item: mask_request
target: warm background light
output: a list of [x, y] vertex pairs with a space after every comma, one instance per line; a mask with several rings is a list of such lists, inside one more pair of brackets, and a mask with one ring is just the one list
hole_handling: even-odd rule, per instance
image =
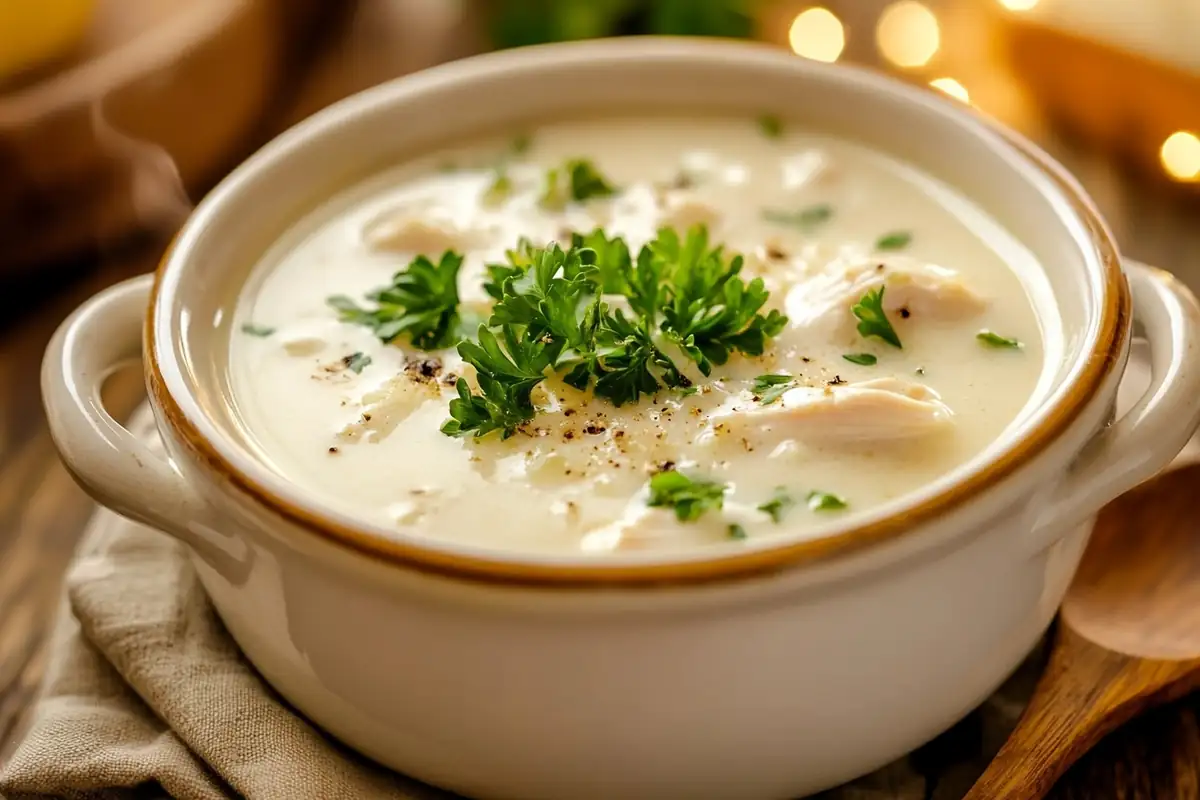
[[1194, 181], [1200, 179], [1200, 138], [1191, 132], [1179, 131], [1174, 133], [1165, 140], [1160, 151], [1161, 162], [1170, 176], [1181, 181]]
[[969, 95], [968, 91], [960, 82], [953, 78], [947, 77], [942, 77], [930, 81], [931, 86], [965, 103], [969, 102]]
[[878, 47], [885, 58], [901, 67], [920, 67], [929, 62], [940, 47], [940, 32], [937, 18], [929, 8], [915, 0], [900, 0], [885, 9], [878, 22], [876, 34]]
[[835, 15], [825, 8], [812, 7], [799, 14], [792, 22], [789, 31], [789, 42], [792, 49], [798, 55], [818, 61], [833, 62], [839, 58], [845, 46], [845, 33], [843, 25]]
[[1026, 11], [1031, 9], [1038, 5], [1039, 0], [999, 0], [1000, 4], [1006, 8], [1013, 11]]

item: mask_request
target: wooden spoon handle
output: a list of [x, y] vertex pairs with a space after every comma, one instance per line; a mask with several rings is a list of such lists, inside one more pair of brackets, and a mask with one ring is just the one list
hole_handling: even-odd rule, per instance
[[963, 800], [1040, 800], [1065, 771], [1105, 735], [1144, 710], [1188, 693], [1200, 675], [1200, 662], [1142, 660], [1110, 651], [1090, 643], [1063, 625], [1048, 666], [1031, 701], [1010, 738]]

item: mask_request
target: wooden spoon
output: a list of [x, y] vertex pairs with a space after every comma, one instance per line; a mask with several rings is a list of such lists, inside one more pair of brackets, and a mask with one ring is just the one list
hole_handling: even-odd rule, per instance
[[1196, 464], [1165, 473], [1114, 501], [1101, 513], [1082, 563], [1061, 609], [1057, 636], [1045, 674], [1011, 737], [964, 800], [1033, 800], [1043, 797], [1068, 767], [1105, 735], [1147, 708], [1181, 697], [1200, 685], [1200, 464]]

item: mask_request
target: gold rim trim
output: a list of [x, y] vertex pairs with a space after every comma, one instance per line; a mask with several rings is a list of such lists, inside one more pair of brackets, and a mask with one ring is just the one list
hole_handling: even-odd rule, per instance
[[500, 584], [574, 588], [624, 586], [648, 587], [744, 579], [841, 556], [900, 538], [921, 524], [960, 505], [1003, 480], [1046, 447], [1073, 423], [1118, 362], [1131, 329], [1131, 299], [1115, 244], [1091, 204], [1040, 154], [993, 126], [1010, 145], [1051, 177], [1088, 229], [1103, 261], [1105, 288], [1098, 341], [1075, 384], [1042, 422], [1011, 448], [976, 473], [938, 495], [893, 516], [827, 538], [792, 542], [751, 552], [719, 554], [707, 559], [630, 565], [548, 565], [461, 555], [383, 538], [308, 511], [275, 494], [229, 463], [201, 434], [168, 391], [157, 360], [158, 345], [154, 332], [162, 277], [174, 244], [164, 255], [155, 274], [146, 317], [144, 366], [149, 394], [179, 439], [215, 477], [241, 491], [285, 520], [324, 540], [390, 565], [461, 580]]

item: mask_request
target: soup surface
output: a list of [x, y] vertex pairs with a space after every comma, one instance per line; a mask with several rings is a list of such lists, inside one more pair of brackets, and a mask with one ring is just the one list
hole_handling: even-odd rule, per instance
[[1048, 294], [1034, 257], [978, 208], [928, 176], [867, 148], [763, 119], [619, 118], [549, 124], [515, 138], [480, 141], [406, 164], [355, 187], [300, 222], [257, 266], [236, 310], [230, 361], [235, 401], [266, 462], [324, 503], [400, 532], [516, 550], [596, 553], [709, 546], [737, 547], [768, 536], [817, 534], [822, 525], [910, 493], [969, 461], [994, 442], [1034, 398], [1045, 361], [1043, 335], [1030, 297]]

